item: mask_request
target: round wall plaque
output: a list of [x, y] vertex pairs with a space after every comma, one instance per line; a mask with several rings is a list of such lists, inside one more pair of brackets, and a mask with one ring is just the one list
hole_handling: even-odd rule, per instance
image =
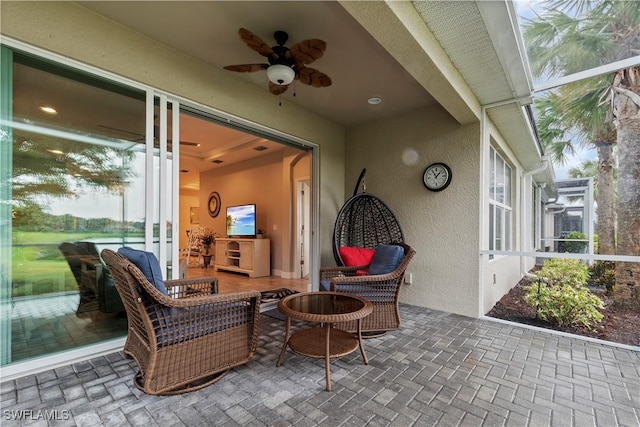
[[221, 207], [221, 201], [220, 196], [217, 192], [213, 192], [209, 195], [207, 205], [208, 212], [211, 217], [217, 217], [220, 211]]

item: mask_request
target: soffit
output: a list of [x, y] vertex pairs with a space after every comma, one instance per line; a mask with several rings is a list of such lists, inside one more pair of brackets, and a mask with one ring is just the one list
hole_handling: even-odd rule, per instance
[[[537, 169], [541, 164], [540, 160], [541, 152], [528, 116], [523, 106], [532, 102], [532, 80], [515, 13], [510, 3], [505, 1], [413, 1], [415, 8], [480, 103], [487, 107], [487, 114], [512, 150], [525, 170]], [[502, 104], [510, 100], [515, 102]]]

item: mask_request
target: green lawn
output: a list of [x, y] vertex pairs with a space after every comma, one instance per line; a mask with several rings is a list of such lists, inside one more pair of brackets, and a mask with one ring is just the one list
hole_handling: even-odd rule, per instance
[[12, 296], [16, 297], [68, 291], [77, 291], [78, 287], [74, 277], [64, 257], [58, 248], [59, 244], [66, 241], [70, 242], [91, 239], [121, 237], [117, 233], [97, 234], [93, 232], [32, 232], [15, 230], [12, 234], [13, 239], [12, 256]]

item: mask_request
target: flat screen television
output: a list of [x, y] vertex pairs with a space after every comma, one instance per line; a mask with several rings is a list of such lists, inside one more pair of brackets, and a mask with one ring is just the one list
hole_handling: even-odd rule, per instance
[[256, 204], [243, 204], [245, 205], [229, 206], [226, 209], [226, 233], [228, 237], [234, 237], [239, 238], [243, 237], [248, 238], [254, 238], [256, 234]]

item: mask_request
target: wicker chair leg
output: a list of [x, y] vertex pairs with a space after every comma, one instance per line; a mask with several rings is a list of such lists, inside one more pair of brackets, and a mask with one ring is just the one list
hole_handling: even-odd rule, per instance
[[195, 381], [188, 383], [160, 393], [151, 393], [144, 387], [144, 377], [141, 371], [137, 372], [134, 378], [134, 385], [140, 390], [148, 394], [163, 395], [175, 395], [195, 391], [209, 386], [210, 385], [215, 383], [224, 377], [231, 369], [228, 369], [217, 373]]
[[366, 331], [368, 332], [363, 332], [361, 333], [362, 339], [366, 339], [377, 338], [385, 335], [388, 331]]

